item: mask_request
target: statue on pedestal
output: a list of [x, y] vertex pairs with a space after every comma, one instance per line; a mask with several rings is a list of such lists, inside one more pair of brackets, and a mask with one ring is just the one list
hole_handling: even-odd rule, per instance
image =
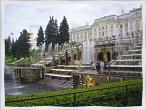
[[85, 79], [85, 81], [84, 85], [86, 85], [88, 87], [92, 87], [96, 85], [96, 82], [95, 78], [92, 77], [88, 75]]

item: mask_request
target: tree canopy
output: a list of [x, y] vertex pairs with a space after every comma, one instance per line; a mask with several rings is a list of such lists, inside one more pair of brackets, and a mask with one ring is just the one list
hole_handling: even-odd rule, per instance
[[10, 55], [11, 53], [11, 48], [12, 44], [10, 36], [6, 39], [5, 40], [5, 53], [6, 55]]
[[45, 37], [44, 39], [44, 33], [42, 27], [40, 25], [40, 27], [37, 34], [38, 35], [37, 40], [37, 46], [39, 47], [43, 45]]
[[[24, 57], [28, 57], [29, 55], [30, 44], [29, 41], [29, 34], [25, 28], [21, 33], [20, 31], [20, 37], [18, 38], [19, 39], [14, 42], [14, 39], [11, 43], [11, 49], [10, 52], [11, 50], [11, 55], [13, 55], [15, 57], [19, 58]], [[6, 44], [5, 49], [7, 52], [7, 47], [8, 49], [7, 44], [7, 40], [5, 40], [5, 46]]]
[[57, 19], [53, 20], [55, 19], [52, 17], [50, 17], [50, 19], [47, 25], [45, 33], [45, 44], [46, 50], [45, 48], [46, 52], [48, 50], [48, 46], [52, 43], [52, 48], [54, 51], [55, 44], [57, 43], [56, 40], [57, 42], [58, 30]]
[[59, 32], [59, 43], [58, 41], [59, 45], [66, 43], [64, 42], [69, 42], [69, 28], [66, 17], [64, 15], [62, 22], [60, 23]]

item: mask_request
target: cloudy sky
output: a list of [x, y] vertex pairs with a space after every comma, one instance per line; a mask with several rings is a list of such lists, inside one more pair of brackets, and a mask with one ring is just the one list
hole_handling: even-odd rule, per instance
[[34, 2], [15, 2], [7, 3], [5, 6], [4, 24], [4, 28], [5, 36], [7, 37], [11, 32], [15, 34], [11, 37], [18, 37], [23, 29], [28, 29], [26, 30], [30, 31], [30, 28], [33, 33], [37, 33], [39, 26], [42, 26], [44, 31], [51, 15], [55, 17], [53, 18], [57, 18], [58, 22], [58, 26], [62, 20], [63, 16], [66, 16], [69, 26], [70, 29], [74, 28], [88, 24], [93, 24], [94, 20], [104, 16], [107, 16], [113, 14], [120, 15], [123, 9], [126, 13], [130, 10], [134, 8], [139, 8], [142, 3], [137, 1], [119, 2], [121, 1], [97, 2], [75, 2], [71, 1], [73, 2], [38, 2], [40, 3]]

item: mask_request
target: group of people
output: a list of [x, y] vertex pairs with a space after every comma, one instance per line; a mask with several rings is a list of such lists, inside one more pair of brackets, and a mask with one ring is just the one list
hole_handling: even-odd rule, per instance
[[95, 70], [95, 68], [98, 73], [104, 72], [103, 71], [106, 67], [109, 71], [110, 70], [110, 66], [109, 63], [105, 64], [104, 62], [99, 60], [100, 61], [97, 60], [95, 65], [93, 61], [91, 63], [91, 70]]
[[104, 67], [104, 62], [102, 61], [97, 61], [96, 64], [96, 69], [98, 73], [99, 71], [99, 73], [103, 71]]

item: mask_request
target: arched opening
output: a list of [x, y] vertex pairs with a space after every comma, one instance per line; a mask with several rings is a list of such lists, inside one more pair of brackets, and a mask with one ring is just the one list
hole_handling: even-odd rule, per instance
[[107, 58], [108, 63], [111, 59], [110, 54], [110, 53], [111, 52], [106, 52]]
[[69, 59], [69, 63], [71, 61], [71, 57], [69, 55], [68, 61]]
[[76, 60], [76, 54], [74, 54], [74, 60]]
[[98, 55], [98, 60], [104, 61], [103, 60], [103, 53], [101, 51]]

